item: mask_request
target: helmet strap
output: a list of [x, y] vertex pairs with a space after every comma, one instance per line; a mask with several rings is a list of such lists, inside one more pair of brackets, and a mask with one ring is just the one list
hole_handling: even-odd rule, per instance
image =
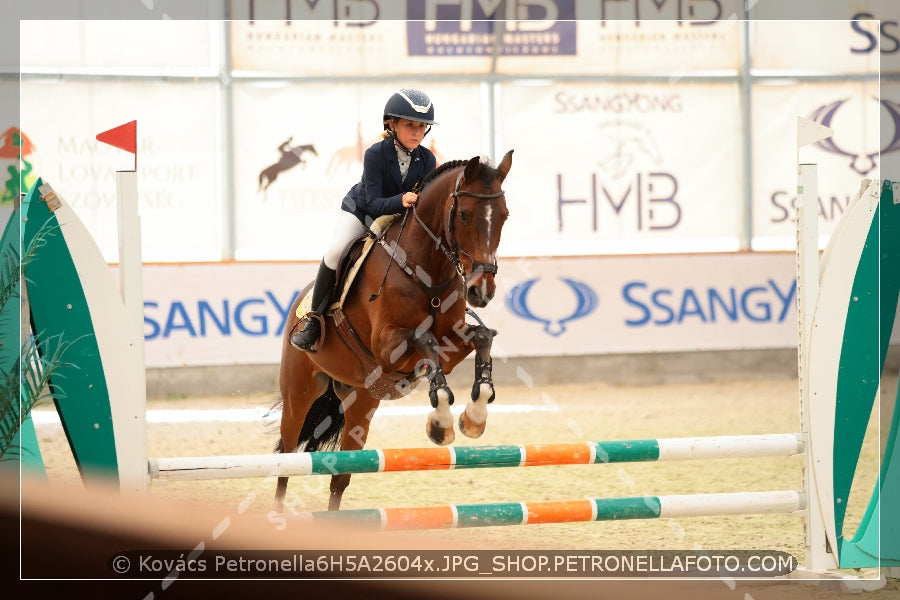
[[412, 150], [408, 149], [399, 139], [395, 131], [391, 130], [391, 135], [396, 145], [400, 147], [408, 156], [411, 155]]
[[[399, 146], [408, 156], [411, 155], [411, 150], [409, 149], [400, 141], [394, 128], [386, 125], [391, 137], [394, 141], [395, 145]], [[390, 123], [396, 124], [399, 119], [392, 118]]]

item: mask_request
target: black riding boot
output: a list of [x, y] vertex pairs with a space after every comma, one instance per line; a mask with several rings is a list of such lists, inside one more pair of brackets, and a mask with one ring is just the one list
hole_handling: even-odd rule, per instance
[[[335, 282], [336, 273], [322, 262], [319, 267], [314, 287], [311, 303], [314, 315], [321, 317], [327, 309]], [[309, 351], [319, 338], [320, 332], [320, 324], [318, 319], [311, 315], [307, 318], [303, 328], [292, 334], [290, 341], [291, 345], [300, 350]]]

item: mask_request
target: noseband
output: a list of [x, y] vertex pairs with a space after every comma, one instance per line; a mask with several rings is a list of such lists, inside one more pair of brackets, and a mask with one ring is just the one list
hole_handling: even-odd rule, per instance
[[[413, 215], [423, 228], [435, 242], [437, 246], [455, 266], [459, 274], [466, 280], [473, 274], [480, 270], [484, 273], [496, 274], [498, 270], [496, 258], [490, 263], [476, 261], [472, 255], [458, 244], [455, 235], [455, 215], [457, 208], [457, 197], [462, 196], [467, 196], [479, 199], [493, 199], [504, 196], [505, 192], [501, 191], [491, 194], [483, 194], [460, 189], [462, 178], [465, 171], [461, 171], [457, 177], [454, 190], [450, 195], [452, 203], [447, 216], [448, 222], [446, 229], [450, 247], [444, 244], [443, 240], [438, 237], [417, 214], [415, 205], [413, 205]], [[472, 272], [468, 277], [465, 273], [460, 260], [460, 252], [469, 258], [472, 263]]]

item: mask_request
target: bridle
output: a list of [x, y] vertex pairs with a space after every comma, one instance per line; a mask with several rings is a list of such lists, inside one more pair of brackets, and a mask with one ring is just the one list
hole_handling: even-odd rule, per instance
[[[437, 236], [419, 216], [414, 204], [412, 208], [413, 215], [419, 224], [434, 241], [436, 245], [454, 265], [459, 275], [466, 280], [473, 274], [479, 271], [486, 273], [496, 274], [498, 270], [496, 257], [490, 263], [476, 261], [472, 255], [458, 244], [455, 235], [455, 216], [457, 208], [457, 197], [462, 196], [467, 196], [479, 199], [494, 199], [506, 195], [502, 190], [492, 194], [483, 194], [460, 189], [462, 178], [465, 171], [460, 171], [457, 177], [454, 190], [450, 195], [452, 202], [447, 218], [447, 224], [445, 228], [448, 238], [449, 248], [441, 238]], [[472, 272], [467, 276], [460, 260], [460, 253], [468, 257], [472, 264]]]

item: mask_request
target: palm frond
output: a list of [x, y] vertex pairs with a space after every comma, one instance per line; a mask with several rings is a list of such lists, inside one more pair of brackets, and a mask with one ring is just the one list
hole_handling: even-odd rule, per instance
[[0, 314], [2, 314], [7, 304], [11, 299], [20, 297], [18, 293], [23, 271], [27, 269], [27, 265], [34, 257], [40, 248], [45, 245], [50, 234], [59, 229], [59, 225], [47, 220], [35, 234], [20, 260], [18, 243], [10, 243], [4, 248], [0, 249]]
[[[0, 461], [5, 460], [23, 423], [34, 407], [52, 397], [61, 398], [63, 393], [59, 386], [60, 368], [74, 365], [63, 361], [63, 354], [74, 342], [65, 342], [61, 333], [57, 336], [49, 336], [39, 343], [37, 337], [32, 336], [22, 344], [21, 351], [9, 372], [0, 372]], [[19, 320], [19, 310], [7, 310], [10, 305], [17, 309], [23, 277], [28, 265], [59, 225], [48, 220], [37, 231], [21, 256], [18, 236], [0, 249], [0, 320], [14, 318]], [[13, 340], [3, 340], [9, 344]]]
[[63, 355], [77, 340], [65, 341], [61, 333], [57, 336], [48, 336], [39, 344], [36, 337], [31, 337], [23, 344], [21, 354], [10, 373], [3, 374], [0, 383], [0, 461], [4, 460], [5, 455], [13, 448], [13, 442], [23, 422], [35, 407], [51, 399], [58, 400], [66, 396], [58, 381], [65, 376], [58, 371], [64, 367], [78, 367], [63, 360]]

